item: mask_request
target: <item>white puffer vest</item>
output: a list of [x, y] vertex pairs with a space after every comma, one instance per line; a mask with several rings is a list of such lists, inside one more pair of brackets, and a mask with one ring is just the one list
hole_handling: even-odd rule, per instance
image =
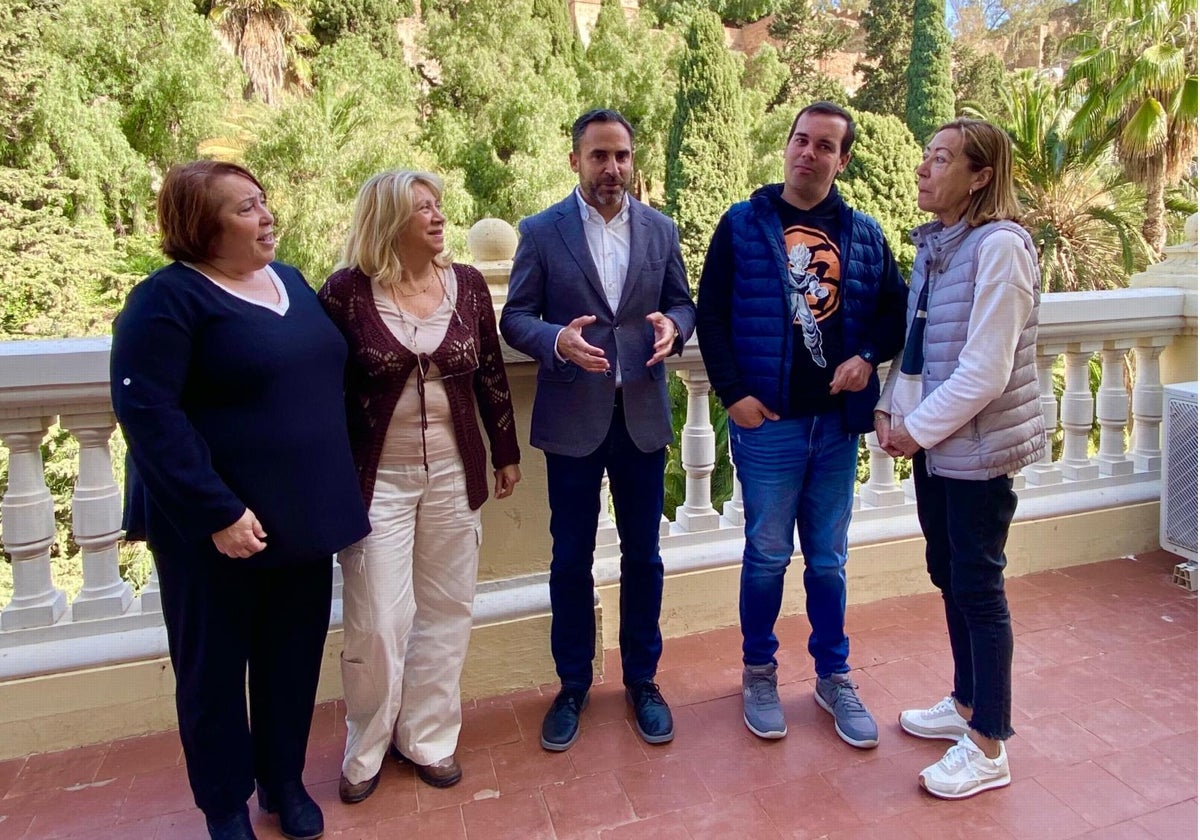
[[[929, 473], [953, 479], [984, 480], [1013, 472], [1042, 458], [1046, 442], [1044, 422], [1040, 405], [1036, 363], [1036, 342], [1040, 293], [1035, 284], [1033, 309], [1018, 340], [1013, 368], [1003, 393], [983, 408], [971, 421], [925, 453]], [[1027, 232], [1015, 222], [1000, 221], [969, 228], [961, 222], [947, 229], [935, 221], [916, 228], [911, 235], [918, 248], [911, 281], [908, 318], [911, 324], [921, 285], [930, 282], [924, 343], [923, 398], [952, 375], [965, 344], [974, 297], [979, 246], [987, 236], [1003, 229], [1018, 234], [1037, 268], [1037, 252]]]

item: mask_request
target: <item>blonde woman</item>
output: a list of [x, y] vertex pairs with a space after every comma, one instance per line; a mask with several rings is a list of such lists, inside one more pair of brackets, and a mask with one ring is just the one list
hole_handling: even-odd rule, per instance
[[494, 496], [508, 498], [520, 479], [519, 454], [512, 406], [489, 292], [481, 274], [471, 266], [452, 263], [445, 254], [441, 179], [427, 172], [395, 171], [374, 175], [359, 191], [343, 260], [318, 295], [350, 346], [347, 405], [352, 449], [372, 527], [370, 536], [338, 555], [344, 578], [344, 649], [341, 663], [347, 711], [347, 741], [339, 792], [344, 803], [362, 802], [376, 790], [384, 757], [389, 751], [413, 763], [421, 780], [438, 788], [456, 784], [463, 774], [454, 754], [461, 724], [459, 681], [469, 638], [481, 532], [479, 509], [488, 496], [487, 457], [476, 417], [480, 418], [490, 441]]

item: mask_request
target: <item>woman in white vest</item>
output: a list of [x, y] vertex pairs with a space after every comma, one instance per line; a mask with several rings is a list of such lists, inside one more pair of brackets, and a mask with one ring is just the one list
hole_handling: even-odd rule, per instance
[[1035, 246], [1017, 221], [1020, 211], [1013, 184], [1011, 143], [1005, 132], [981, 120], [958, 119], [941, 127], [927, 146], [917, 173], [919, 206], [936, 217], [912, 232], [918, 250], [910, 286], [906, 346], [894, 361], [874, 417], [879, 444], [894, 457], [912, 457], [919, 520], [927, 543], [926, 560], [931, 580], [942, 591], [954, 664], [953, 692], [930, 708], [901, 712], [900, 725], [909, 735], [955, 741], [943, 758], [920, 773], [920, 786], [938, 798], [959, 799], [1011, 783], [1005, 740], [1011, 736], [1011, 668], [1013, 638], [1004, 585], [1005, 545], [1017, 504], [1012, 475], [1040, 458], [1046, 445], [1035, 363], [1040, 280]]

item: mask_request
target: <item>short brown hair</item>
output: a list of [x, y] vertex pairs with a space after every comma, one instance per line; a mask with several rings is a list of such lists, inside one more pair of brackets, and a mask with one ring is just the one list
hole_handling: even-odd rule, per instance
[[238, 175], [250, 181], [261, 191], [265, 192], [259, 181], [245, 168], [237, 164], [219, 161], [196, 161], [170, 167], [158, 194], [157, 213], [162, 251], [176, 261], [203, 262], [209, 255], [212, 244], [220, 230], [219, 207], [214, 198], [212, 186], [216, 179], [226, 175]]
[[963, 153], [967, 158], [971, 171], [978, 172], [985, 168], [992, 168], [992, 176], [984, 186], [971, 194], [964, 218], [969, 227], [975, 227], [991, 221], [1007, 220], [1019, 222], [1022, 210], [1016, 192], [1013, 174], [1013, 157], [1011, 140], [1003, 130], [981, 119], [959, 118], [940, 126], [934, 134], [947, 130], [959, 130], [963, 143]]

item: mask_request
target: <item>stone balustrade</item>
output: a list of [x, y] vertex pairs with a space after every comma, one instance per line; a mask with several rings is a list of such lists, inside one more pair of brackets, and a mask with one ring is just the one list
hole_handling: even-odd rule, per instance
[[[0, 681], [166, 655], [166, 643], [154, 578], [137, 597], [117, 572], [121, 493], [114, 480], [109, 442], [115, 426], [109, 395], [107, 338], [0, 343], [0, 442], [9, 453], [8, 487], [0, 507], [0, 540], [12, 563], [13, 597], [0, 613]], [[1190, 282], [1154, 285], [1152, 272], [1133, 290], [1044, 295], [1038, 351], [1042, 406], [1050, 436], [1061, 434], [1061, 457], [1047, 455], [1021, 475], [1019, 519], [1035, 519], [1152, 502], [1158, 498], [1162, 389], [1160, 356], [1175, 344], [1196, 340], [1195, 225], [1192, 221], [1190, 247]], [[686, 478], [684, 498], [670, 522], [664, 520], [662, 548], [669, 579], [697, 571], [736, 568], [741, 556], [743, 522], [740, 489], [735, 478], [733, 497], [717, 510], [711, 488], [718, 442], [709, 416], [709, 382], [694, 340], [668, 366], [687, 388], [687, 410], [679, 446]], [[477, 628], [548, 614], [548, 513], [540, 454], [525, 448], [525, 479], [513, 504], [492, 502], [485, 509], [485, 536], [475, 620]], [[72, 535], [82, 550], [83, 587], [71, 603], [51, 579], [50, 549], [54, 536], [53, 510], [39, 447], [55, 420], [79, 442], [79, 477], [72, 500]], [[855, 547], [919, 536], [911, 490], [897, 480], [893, 462], [868, 435], [869, 477], [858, 490], [851, 542]], [[508, 261], [516, 237], [504, 223], [487, 220], [473, 234], [498, 306], [503, 303]], [[619, 553], [614, 526], [605, 505], [598, 524], [596, 579], [598, 606], [619, 578]], [[531, 362], [507, 350], [519, 425], [527, 430], [536, 370]], [[1099, 359], [1100, 383], [1094, 398], [1089, 379], [1092, 359]], [[1060, 368], [1064, 384], [1061, 400], [1056, 397], [1052, 379]], [[1175, 278], [1182, 277], [1176, 252], [1166, 262]], [[1099, 425], [1099, 446], [1091, 444], [1094, 419]], [[340, 601], [334, 604], [333, 623], [340, 624]], [[688, 631], [686, 619], [667, 635]], [[527, 679], [536, 685], [536, 667]]]

